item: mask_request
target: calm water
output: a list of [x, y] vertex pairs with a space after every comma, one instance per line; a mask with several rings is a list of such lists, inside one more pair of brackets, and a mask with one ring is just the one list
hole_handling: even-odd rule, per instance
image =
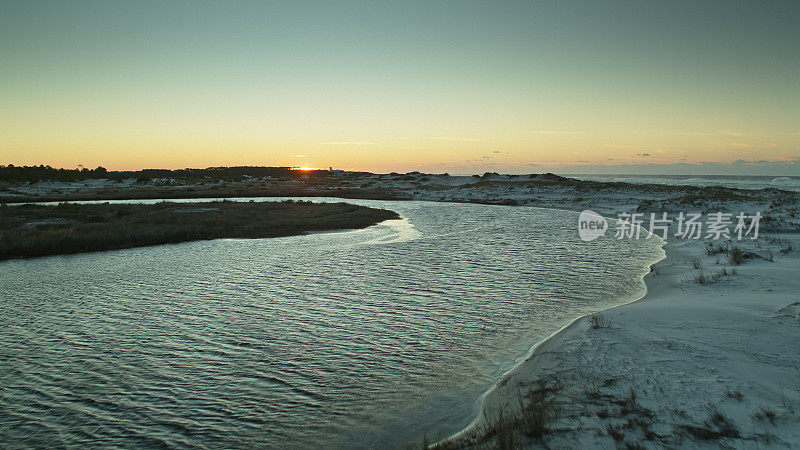
[[657, 240], [632, 242], [604, 238], [588, 244], [577, 239], [576, 213], [542, 209], [442, 203], [347, 201], [397, 210], [405, 218], [362, 230], [262, 240], [221, 240], [0, 263], [0, 443], [19, 446], [86, 445], [200, 447], [372, 447], [398, 446], [454, 431], [471, 421], [478, 410], [477, 398], [540, 338], [576, 316], [642, 295], [644, 288], [640, 278], [662, 254]]

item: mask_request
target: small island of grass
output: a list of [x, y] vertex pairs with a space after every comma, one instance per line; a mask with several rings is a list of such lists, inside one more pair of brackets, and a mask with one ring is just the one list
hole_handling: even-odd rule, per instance
[[65, 203], [50, 206], [30, 204], [0, 207], [0, 260], [119, 249], [222, 238], [263, 238], [296, 235], [311, 231], [365, 228], [385, 220], [400, 218], [392, 211], [342, 203], [322, 203], [286, 201], [282, 202], [243, 202], [219, 201], [207, 203], [186, 203], [164, 202], [153, 204], [85, 204]]

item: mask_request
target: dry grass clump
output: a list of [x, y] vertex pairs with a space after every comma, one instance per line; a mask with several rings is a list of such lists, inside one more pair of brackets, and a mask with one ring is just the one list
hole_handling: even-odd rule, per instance
[[516, 448], [516, 442], [536, 440], [540, 438], [549, 431], [550, 424], [561, 416], [560, 408], [553, 399], [554, 394], [562, 388], [558, 382], [550, 383], [544, 380], [539, 380], [536, 385], [529, 390], [520, 400], [517, 411], [510, 413], [500, 412], [494, 420], [490, 420], [483, 434], [483, 442], [491, 442], [496, 448], [505, 449]]
[[557, 394], [564, 388], [558, 377], [546, 377], [539, 380], [521, 396], [518, 405], [502, 409], [493, 417], [486, 417], [485, 424], [472, 435], [455, 441], [444, 441], [431, 447], [426, 447], [425, 441], [422, 448], [448, 449], [453, 448], [481, 448], [514, 449], [525, 444], [540, 442], [543, 437], [551, 431], [552, 424], [561, 417], [563, 406], [555, 400]]
[[728, 271], [725, 267], [723, 269], [715, 273], [708, 273], [702, 270], [696, 272], [687, 276], [686, 280], [696, 284], [705, 285], [709, 285], [718, 283], [725, 277], [738, 274], [735, 268]]
[[741, 265], [745, 260], [745, 253], [738, 247], [732, 247], [728, 255], [728, 262], [732, 265]]
[[765, 408], [761, 408], [753, 414], [753, 418], [760, 421], [768, 421], [774, 425], [777, 414], [773, 410]]
[[713, 242], [706, 243], [706, 253], [710, 256], [728, 252], [729, 251], [727, 247], [721, 244], [717, 244]]
[[601, 328], [610, 328], [612, 324], [611, 320], [602, 314], [596, 313], [589, 316], [589, 327], [593, 330]]
[[743, 396], [742, 392], [737, 389], [731, 390], [730, 387], [726, 387], [724, 393], [726, 397], [738, 400], [742, 400]]
[[709, 408], [709, 416], [703, 424], [699, 426], [695, 425], [682, 425], [683, 431], [696, 439], [705, 441], [710, 440], [717, 440], [723, 438], [739, 438], [741, 434], [734, 424], [723, 414], [715, 408]]

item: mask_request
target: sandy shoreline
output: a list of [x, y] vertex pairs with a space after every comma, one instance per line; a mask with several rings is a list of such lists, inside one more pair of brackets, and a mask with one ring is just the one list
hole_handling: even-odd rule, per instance
[[[641, 299], [599, 312], [605, 320], [593, 329], [590, 315], [578, 318], [538, 344], [528, 358], [505, 375], [485, 397], [482, 413], [471, 426], [441, 444], [467, 448], [477, 443], [496, 445], [499, 432], [490, 429], [519, 409], [533, 391], [546, 393], [547, 400], [535, 406], [550, 412], [546, 432], [536, 437], [520, 434], [512, 438], [516, 447], [609, 448], [634, 444], [648, 448], [730, 445], [734, 447], [773, 445], [789, 447], [800, 440], [800, 357], [795, 350], [800, 334], [800, 295], [800, 260], [793, 250], [780, 252], [797, 246], [799, 234], [782, 234], [777, 237], [764, 235], [757, 241], [733, 243], [757, 254], [772, 255], [773, 261], [754, 259], [740, 265], [729, 264], [725, 254], [708, 255], [703, 240], [674, 240], [665, 245], [666, 258], [656, 263], [645, 277], [647, 292]], [[727, 273], [714, 283], [702, 284], [694, 281], [698, 273], [722, 273]]]
[[[479, 400], [482, 410], [488, 409], [487, 398], [496, 394], [497, 387], [506, 383], [513, 377], [524, 376], [531, 377], [530, 373], [522, 373], [530, 370], [529, 365], [533, 364], [533, 360], [539, 358], [549, 352], [551, 348], [560, 346], [563, 340], [574, 333], [576, 328], [580, 328], [592, 315], [605, 313], [614, 309], [620, 308], [643, 299], [647, 295], [647, 291], [642, 296], [626, 302], [603, 309], [596, 313], [590, 313], [576, 317], [534, 344], [524, 359], [515, 364], [500, 377], [495, 385], [483, 394]], [[471, 423], [456, 434], [441, 441], [441, 445], [462, 438], [468, 438], [471, 431], [484, 425], [482, 417], [487, 411], [482, 411], [480, 415]], [[666, 254], [660, 259], [651, 264], [648, 272], [642, 276], [642, 280], [652, 273], [652, 268], [666, 258]]]

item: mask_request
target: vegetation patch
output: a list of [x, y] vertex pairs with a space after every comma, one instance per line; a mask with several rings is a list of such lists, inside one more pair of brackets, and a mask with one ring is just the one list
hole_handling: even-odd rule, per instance
[[518, 448], [527, 444], [540, 444], [545, 435], [551, 432], [553, 423], [561, 417], [563, 406], [555, 400], [558, 393], [562, 390], [563, 386], [558, 378], [545, 377], [538, 380], [521, 396], [518, 405], [502, 409], [494, 416], [486, 418], [486, 422], [481, 428], [474, 431], [472, 435], [455, 440], [447, 440], [430, 447], [424, 442], [422, 448], [434, 448], [438, 450], [444, 450], [456, 448], [488, 448], [511, 449]]
[[86, 204], [64, 203], [52, 206], [36, 205], [0, 206], [0, 260], [117, 249], [222, 238], [263, 238], [296, 235], [311, 231], [362, 228], [390, 219], [399, 219], [396, 212], [343, 203], [281, 202], [243, 202], [222, 201], [206, 203], [185, 203], [163, 202], [155, 204]]
[[596, 313], [589, 316], [589, 325], [590, 329], [609, 328], [611, 327], [612, 323], [611, 319], [607, 318], [602, 314]]
[[701, 426], [691, 425], [683, 425], [682, 428], [686, 433], [699, 440], [717, 440], [723, 438], [737, 438], [741, 437], [741, 433], [736, 427], [724, 414], [713, 408], [709, 409], [709, 417]]

